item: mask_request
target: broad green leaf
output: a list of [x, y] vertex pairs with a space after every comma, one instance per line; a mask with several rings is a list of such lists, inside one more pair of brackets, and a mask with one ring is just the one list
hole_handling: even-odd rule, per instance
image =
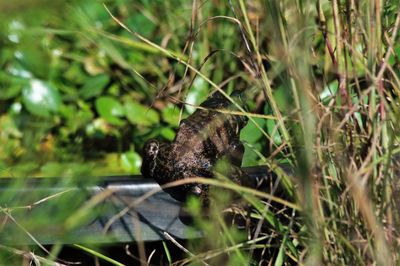
[[24, 106], [26, 107], [29, 112], [35, 115], [45, 117], [49, 117], [51, 113], [57, 113], [62, 103], [60, 93], [56, 89], [46, 82], [36, 79], [32, 79], [23, 89], [22, 93]]
[[127, 99], [124, 104], [127, 120], [128, 118], [129, 122], [135, 125], [150, 126], [159, 123], [159, 117], [158, 113], [154, 110], [147, 107], [131, 100], [132, 99]]
[[71, 62], [71, 63], [68, 67], [63, 74], [63, 78], [64, 77], [68, 80], [74, 81], [74, 83], [79, 84], [84, 84], [85, 82], [88, 78], [85, 73], [82, 67], [79, 63], [75, 62]]
[[171, 104], [168, 104], [162, 111], [162, 117], [164, 121], [173, 126], [178, 126], [179, 124], [179, 118], [180, 110], [178, 107]]
[[[37, 40], [36, 38], [31, 40], [27, 40], [23, 47], [19, 50], [15, 52], [15, 56], [17, 60], [23, 67], [25, 69], [34, 74], [34, 76], [40, 78], [44, 79], [48, 78], [50, 57], [47, 52], [42, 49], [36, 44]], [[29, 41], [35, 42], [33, 44], [27, 42]]]
[[125, 113], [122, 105], [116, 98], [108, 96], [105, 96], [98, 98], [95, 103], [95, 106], [97, 111], [101, 117], [111, 124], [118, 126], [119, 126], [123, 125], [123, 121], [118, 117], [123, 117]]
[[121, 154], [121, 165], [124, 170], [132, 174], [139, 174], [142, 161], [141, 156], [137, 153], [133, 151], [128, 151], [128, 152]]
[[207, 84], [205, 80], [199, 77], [197, 77], [194, 81], [192, 87], [188, 93], [186, 98], [186, 102], [189, 105], [185, 105], [186, 110], [190, 113], [192, 113], [197, 109], [192, 105], [200, 105], [208, 96], [208, 88]]
[[288, 94], [287, 90], [290, 89], [285, 86], [286, 85], [280, 85], [275, 91], [274, 89], [273, 95], [275, 100], [279, 107], [279, 109], [286, 113], [290, 112], [290, 104], [288, 103], [289, 99], [288, 98]]
[[274, 120], [267, 120], [266, 124], [267, 126], [267, 132], [271, 137], [275, 144], [278, 145], [282, 144], [282, 140], [280, 136], [276, 121]]
[[160, 132], [163, 137], [168, 140], [171, 141], [175, 138], [175, 133], [176, 135], [175, 131], [168, 127], [163, 127]]
[[255, 143], [257, 144], [249, 145], [244, 144], [245, 148], [245, 151], [243, 156], [242, 167], [251, 166], [257, 165], [258, 162], [260, 158], [257, 152], [261, 152], [262, 147], [260, 143]]
[[79, 128], [83, 127], [89, 123], [93, 117], [93, 113], [89, 110], [82, 109], [78, 110], [77, 109], [74, 105], [63, 105], [60, 109], [60, 113], [62, 117], [66, 120], [66, 127], [70, 133], [75, 131]]
[[20, 96], [23, 87], [27, 85], [32, 77], [32, 74], [26, 70], [19, 64], [15, 63], [8, 67], [7, 67], [6, 71], [2, 72], [0, 70], [0, 99], [8, 100], [16, 97]]
[[14, 86], [9, 86], [1, 88], [0, 89], [0, 99], [4, 99], [5, 100], [13, 98], [17, 96], [21, 91], [21, 86], [17, 85], [12, 85]]
[[[253, 122], [249, 121], [247, 125], [242, 129], [240, 135], [240, 139], [249, 143], [254, 143], [258, 140], [263, 136], [262, 133], [256, 126]], [[255, 118], [254, 120], [259, 126], [259, 127], [263, 128], [265, 124], [265, 119], [259, 118]]]
[[108, 84], [110, 80], [109, 76], [104, 74], [100, 74], [93, 77], [88, 78], [87, 80], [79, 92], [83, 99], [87, 99], [100, 95], [103, 91], [107, 84]]

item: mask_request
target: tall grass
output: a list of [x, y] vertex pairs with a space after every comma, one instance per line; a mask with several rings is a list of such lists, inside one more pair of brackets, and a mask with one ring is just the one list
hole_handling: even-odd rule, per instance
[[[230, 3], [230, 9], [238, 22], [237, 37], [243, 43], [242, 54], [252, 71], [251, 82], [264, 96], [275, 122], [276, 131], [268, 130], [269, 142], [278, 131], [280, 142], [272, 144], [271, 156], [260, 160], [272, 166], [283, 160], [293, 166], [295, 174], [292, 178], [294, 198], [303, 209], [295, 217], [279, 215], [283, 207], [272, 210], [267, 202], [246, 198], [254, 207], [252, 215], [269, 228], [256, 232], [248, 230], [247, 240], [236, 246], [224, 222], [219, 218], [221, 210], [212, 215], [212, 225], [219, 224], [219, 230], [209, 224], [203, 226], [210, 236], [209, 251], [225, 245], [224, 251], [236, 256], [229, 263], [256, 264], [265, 261], [279, 265], [296, 263], [311, 265], [337, 264], [344, 265], [390, 265], [398, 263], [398, 205], [396, 197], [399, 189], [396, 168], [396, 157], [398, 142], [398, 49], [398, 30], [400, 19], [399, 4], [392, 1], [318, 1], [314, 3], [307, 1], [237, 1]], [[264, 250], [258, 256], [246, 257], [258, 249]], [[218, 233], [223, 243], [213, 240]], [[267, 245], [274, 239], [275, 249]], [[208, 258], [201, 252], [198, 257]], [[277, 97], [279, 89], [283, 96]], [[269, 218], [277, 221], [268, 223]]]
[[[306, 264], [369, 264], [390, 265], [399, 259], [396, 253], [396, 228], [393, 217], [397, 216], [397, 207], [390, 193], [397, 190], [393, 162], [398, 133], [396, 115], [398, 108], [395, 103], [397, 99], [398, 75], [396, 63], [391, 66], [389, 59], [399, 56], [394, 51], [399, 22], [399, 6], [393, 2], [367, 1], [317, 1], [316, 6], [304, 1], [279, 3], [272, 1], [266, 4], [265, 12], [272, 20], [264, 26], [273, 32], [274, 39], [266, 56], [277, 60], [271, 64], [273, 70], [275, 63], [280, 65], [286, 92], [291, 102], [291, 112], [286, 112], [284, 124], [290, 129], [290, 144], [294, 149], [294, 163], [297, 169], [294, 181], [297, 185], [296, 193], [303, 210], [302, 214], [308, 237], [304, 239], [304, 255], [298, 258]], [[331, 90], [330, 96], [322, 98], [326, 90]], [[257, 49], [256, 43], [252, 44]]]

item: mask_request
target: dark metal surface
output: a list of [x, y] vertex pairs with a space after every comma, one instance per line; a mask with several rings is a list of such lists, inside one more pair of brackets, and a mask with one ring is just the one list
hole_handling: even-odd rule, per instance
[[[0, 207], [4, 209], [0, 215], [0, 243], [17, 244], [25, 243], [30, 244], [36, 241], [42, 244], [67, 243], [116, 243], [140, 241], [154, 241], [166, 239], [164, 233], [167, 233], [173, 237], [183, 239], [201, 237], [201, 232], [197, 231], [187, 223], [182, 210], [184, 203], [178, 201], [163, 191], [156, 192], [152, 195], [146, 196], [160, 189], [158, 184], [151, 180], [144, 179], [138, 176], [97, 177], [97, 182], [77, 185], [75, 181], [69, 184], [59, 178], [34, 178], [21, 180], [13, 178], [0, 180]], [[264, 178], [273, 179], [273, 175], [268, 173], [265, 167], [246, 168], [249, 174], [255, 178]]]

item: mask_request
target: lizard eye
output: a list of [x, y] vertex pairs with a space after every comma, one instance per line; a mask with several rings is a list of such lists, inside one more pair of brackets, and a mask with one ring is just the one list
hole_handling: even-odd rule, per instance
[[159, 144], [157, 140], [148, 140], [144, 146], [144, 153], [147, 157], [154, 158], [152, 159], [156, 158], [159, 150]]

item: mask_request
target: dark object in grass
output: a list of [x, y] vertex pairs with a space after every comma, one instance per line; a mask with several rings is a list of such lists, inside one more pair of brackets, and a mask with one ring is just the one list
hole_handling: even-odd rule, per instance
[[[155, 179], [160, 185], [179, 180], [192, 177], [199, 177], [212, 178], [214, 175], [215, 166], [219, 160], [227, 160], [230, 164], [229, 173], [222, 173], [238, 184], [251, 187], [256, 187], [254, 179], [249, 178], [240, 168], [244, 151], [244, 147], [239, 138], [241, 129], [246, 125], [248, 119], [244, 116], [235, 115], [225, 112], [219, 112], [218, 110], [229, 110], [233, 109], [230, 101], [219, 92], [214, 92], [206, 101], [201, 104], [201, 107], [186, 119], [182, 120], [175, 138], [172, 143], [162, 143], [156, 140], [152, 139], [146, 142], [143, 149], [143, 162], [141, 170], [143, 177]], [[184, 200], [188, 194], [192, 194], [206, 200], [208, 189], [207, 185], [202, 184], [190, 183], [177, 188], [167, 190], [170, 194], [179, 200]], [[236, 93], [231, 96], [237, 98]]]
[[[42, 244], [100, 243], [107, 244], [129, 243], [139, 241], [150, 242], [154, 241], [167, 240], [165, 233], [177, 239], [187, 239], [203, 237], [203, 233], [190, 224], [191, 218], [188, 213], [183, 212], [184, 204], [172, 198], [170, 194], [160, 191], [150, 196], [151, 191], [159, 190], [158, 184], [151, 180], [136, 176], [88, 177], [82, 175], [78, 180], [57, 178], [4, 178], [0, 179], [0, 200], [1, 206], [7, 206], [0, 216], [2, 223], [0, 234], [0, 242], [4, 245], [35, 245], [34, 239]], [[280, 183], [279, 177], [265, 166], [259, 166], [242, 169], [251, 179], [264, 181], [265, 190], [273, 192], [277, 197], [286, 192], [280, 186], [275, 190], [275, 184]], [[90, 199], [103, 199], [99, 203], [82, 212]], [[66, 230], [66, 224], [75, 223]], [[89, 183], [80, 183], [76, 181], [85, 180]], [[12, 208], [17, 208], [11, 213], [7, 214]], [[126, 210], [123, 215], [119, 216], [122, 210]], [[10, 217], [17, 221], [17, 225]], [[72, 183], [64, 182], [70, 180]]]

